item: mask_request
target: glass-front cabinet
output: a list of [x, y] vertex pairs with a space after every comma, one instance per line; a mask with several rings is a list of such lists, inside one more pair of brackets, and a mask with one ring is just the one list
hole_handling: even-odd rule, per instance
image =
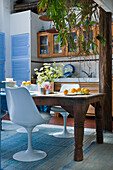
[[[63, 47], [61, 47], [61, 42], [59, 41], [57, 41], [58, 35], [58, 33], [54, 33], [42, 32], [37, 33], [37, 43], [38, 57], [41, 58], [62, 57], [75, 56], [79, 56], [80, 50], [81, 49], [77, 48], [79, 39], [78, 40], [79, 34], [79, 30], [77, 30], [77, 33], [74, 29], [72, 32], [68, 33], [70, 37], [72, 37], [74, 41], [73, 42], [74, 46], [74, 50], [73, 51], [72, 46], [70, 42], [67, 42], [65, 46]], [[98, 34], [99, 30], [99, 26], [98, 25], [96, 26], [92, 26], [92, 28], [90, 32], [90, 40], [96, 40], [96, 42], [98, 45], [99, 46], [99, 41], [95, 39]], [[86, 43], [87, 43], [88, 38], [86, 33], [85, 30], [82, 33], [82, 37], [83, 35]], [[90, 54], [93, 54], [92, 47], [90, 44], [89, 51], [90, 49]], [[113, 24], [112, 26], [112, 31], [113, 29]], [[98, 49], [99, 52], [99, 47]], [[112, 44], [113, 46], [113, 43]]]
[[60, 41], [58, 42], [57, 43], [58, 33], [52, 33], [52, 51], [51, 55], [54, 57], [60, 56], [64, 56], [65, 54], [64, 48], [66, 47], [61, 47], [61, 42]]
[[70, 42], [68, 42], [66, 48], [66, 52], [67, 56], [75, 56], [76, 55], [78, 50], [77, 47], [77, 32], [71, 32], [73, 33], [69, 33], [69, 37], [72, 37], [74, 41], [74, 50], [72, 50], [72, 46]]
[[38, 49], [37, 47], [38, 53], [38, 57], [43, 57], [41, 58], [45, 57], [43, 58], [48, 57], [50, 57], [50, 34], [49, 33], [41, 32], [43, 33], [38, 33], [37, 36], [38, 47], [37, 45]]

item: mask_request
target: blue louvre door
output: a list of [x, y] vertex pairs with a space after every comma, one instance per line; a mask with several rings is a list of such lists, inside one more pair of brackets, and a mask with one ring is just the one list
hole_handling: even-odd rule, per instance
[[5, 79], [5, 34], [0, 32], [0, 81], [4, 81]]
[[30, 79], [30, 59], [22, 59], [20, 60], [12, 60], [12, 76], [15, 81], [17, 81], [17, 84], [20, 85], [22, 81], [29, 81]]
[[12, 49], [11, 47], [12, 51], [11, 53], [12, 61], [12, 77], [16, 82], [17, 80], [17, 84], [20, 85], [22, 81], [30, 81], [30, 43], [29, 34], [21, 34], [17, 35], [12, 35], [11, 38], [11, 43]]
[[28, 58], [29, 58], [29, 49], [30, 45], [29, 34], [20, 34], [18, 35], [13, 35], [11, 38], [12, 52], [12, 59]]
[[0, 82], [5, 80], [5, 63], [0, 61]]

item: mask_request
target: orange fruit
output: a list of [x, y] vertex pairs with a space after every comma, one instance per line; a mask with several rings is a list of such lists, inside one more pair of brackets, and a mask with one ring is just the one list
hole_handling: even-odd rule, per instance
[[84, 90], [85, 94], [87, 94], [91, 91], [88, 89], [86, 89]]
[[27, 85], [31, 85], [31, 82], [29, 81], [27, 81]]
[[74, 88], [72, 88], [71, 91], [71, 93], [74, 93], [78, 91]]
[[64, 94], [68, 94], [68, 90], [66, 88], [63, 92]]
[[26, 82], [24, 81], [23, 80], [22, 85], [26, 85]]
[[86, 88], [82, 88], [81, 91], [83, 92], [85, 89]]
[[76, 89], [78, 93], [79, 92], [82, 90], [79, 88]]

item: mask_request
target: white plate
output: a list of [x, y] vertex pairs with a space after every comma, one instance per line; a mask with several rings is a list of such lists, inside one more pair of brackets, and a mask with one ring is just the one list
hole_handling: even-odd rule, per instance
[[75, 93], [69, 93], [64, 95], [68, 96], [74, 96], [78, 94]]
[[64, 95], [70, 96], [81, 95], [90, 95], [92, 93], [85, 94], [73, 93], [69, 93]]

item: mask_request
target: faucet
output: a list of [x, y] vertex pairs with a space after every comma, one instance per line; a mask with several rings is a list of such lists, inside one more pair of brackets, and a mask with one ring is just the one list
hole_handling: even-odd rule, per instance
[[89, 78], [93, 78], [92, 77], [93, 72], [90, 73], [92, 74], [89, 74], [83, 70], [81, 71], [84, 72]]

